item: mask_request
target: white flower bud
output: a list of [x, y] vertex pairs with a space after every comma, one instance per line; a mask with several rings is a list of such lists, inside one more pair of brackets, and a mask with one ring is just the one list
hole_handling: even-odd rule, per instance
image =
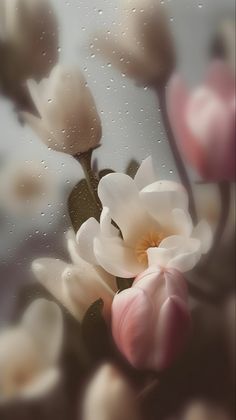
[[48, 0], [1, 0], [0, 13], [0, 43], [4, 46], [5, 52], [3, 56], [3, 66], [8, 74], [8, 82], [13, 84], [18, 80], [19, 82], [31, 77], [38, 79], [46, 76], [57, 60], [58, 54], [58, 38], [57, 21], [50, 4]]
[[83, 414], [82, 419], [85, 420], [139, 420], [135, 398], [135, 395], [132, 389], [126, 381], [116, 369], [111, 365], [103, 365], [95, 375], [88, 387], [85, 393], [83, 404]]
[[123, 73], [141, 83], [161, 83], [167, 79], [173, 68], [175, 60], [172, 42], [167, 20], [165, 14], [164, 7], [158, 0], [121, 0], [121, 22], [118, 26], [118, 33], [110, 32], [102, 35], [98, 34], [94, 40], [94, 46], [108, 57], [114, 65], [120, 69]]
[[55, 150], [67, 153], [73, 155], [85, 152], [98, 146], [101, 138], [101, 124], [94, 100], [85, 80], [79, 69], [66, 69], [58, 65], [52, 71], [49, 78], [38, 84], [30, 80], [28, 84], [31, 96], [39, 113], [40, 118], [28, 113], [23, 114], [25, 119], [38, 134], [47, 146]]

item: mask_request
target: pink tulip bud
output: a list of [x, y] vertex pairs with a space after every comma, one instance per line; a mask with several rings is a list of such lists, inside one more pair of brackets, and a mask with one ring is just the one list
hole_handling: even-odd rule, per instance
[[186, 281], [181, 273], [173, 269], [169, 269], [165, 270], [157, 268], [151, 267], [136, 278], [131, 288], [123, 291], [115, 296], [112, 307], [112, 329], [114, 339], [119, 349], [132, 365], [136, 368], [140, 369], [161, 370], [169, 366], [175, 359], [183, 348], [190, 330], [190, 314], [187, 303], [188, 297]]
[[168, 95], [168, 105], [169, 115], [178, 143], [179, 147], [186, 159], [199, 173], [203, 179], [210, 181], [234, 181], [236, 172], [236, 158], [235, 149], [236, 145], [235, 128], [235, 81], [231, 69], [224, 62], [214, 62], [210, 67], [205, 83], [189, 93], [183, 81], [178, 76], [174, 76], [169, 84]]

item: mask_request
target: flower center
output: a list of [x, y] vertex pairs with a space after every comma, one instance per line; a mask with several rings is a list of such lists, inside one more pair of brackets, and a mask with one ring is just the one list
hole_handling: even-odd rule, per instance
[[137, 259], [140, 263], [145, 263], [146, 265], [148, 261], [147, 252], [148, 249], [154, 247], [158, 247], [164, 238], [165, 239], [168, 235], [169, 234], [165, 231], [150, 231], [147, 233], [138, 240], [136, 244], [135, 251]]

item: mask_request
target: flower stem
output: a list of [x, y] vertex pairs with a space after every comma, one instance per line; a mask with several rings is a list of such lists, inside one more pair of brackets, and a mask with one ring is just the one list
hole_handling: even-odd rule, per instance
[[139, 393], [138, 392], [137, 399], [139, 401], [144, 401], [146, 398], [148, 396], [153, 392], [155, 388], [157, 388], [160, 382], [159, 381], [157, 378], [153, 378], [155, 379], [151, 379]]
[[218, 183], [221, 202], [221, 212], [217, 228], [215, 234], [214, 239], [214, 243], [204, 263], [209, 263], [209, 261], [215, 254], [221, 242], [225, 229], [229, 214], [230, 206], [230, 196], [231, 198], [230, 189], [230, 183], [225, 181]]
[[197, 221], [197, 215], [195, 203], [191, 183], [188, 176], [187, 172], [180, 154], [177, 145], [176, 141], [174, 137], [172, 129], [169, 121], [167, 109], [165, 87], [161, 88], [157, 87], [155, 89], [159, 98], [159, 103], [163, 121], [167, 135], [169, 143], [179, 174], [181, 181], [185, 188], [188, 194], [189, 200], [189, 209], [193, 222], [196, 223]]
[[92, 159], [92, 154], [93, 150], [92, 149], [87, 152], [76, 155], [75, 158], [78, 160], [82, 167], [89, 190], [94, 201], [98, 209], [100, 215], [102, 208], [101, 202], [98, 196], [98, 189], [99, 179], [96, 175], [92, 169], [91, 161]]

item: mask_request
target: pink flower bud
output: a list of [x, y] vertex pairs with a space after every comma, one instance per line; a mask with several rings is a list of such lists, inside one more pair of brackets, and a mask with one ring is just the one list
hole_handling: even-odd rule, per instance
[[168, 90], [168, 102], [169, 116], [178, 141], [179, 147], [186, 159], [199, 173], [203, 179], [210, 181], [234, 181], [236, 171], [235, 144], [235, 81], [231, 69], [224, 62], [215, 62], [209, 67], [207, 78], [204, 84], [194, 89], [192, 93], [189, 93], [183, 81], [177, 76], [173, 77]]
[[161, 370], [169, 366], [175, 359], [183, 348], [189, 333], [190, 327], [190, 314], [187, 303], [188, 296], [186, 283], [182, 274], [174, 269], [163, 270], [158, 268], [151, 267], [136, 278], [131, 288], [121, 292], [114, 297], [112, 308], [112, 329], [114, 339], [119, 349], [132, 365], [136, 368], [140, 369]]

